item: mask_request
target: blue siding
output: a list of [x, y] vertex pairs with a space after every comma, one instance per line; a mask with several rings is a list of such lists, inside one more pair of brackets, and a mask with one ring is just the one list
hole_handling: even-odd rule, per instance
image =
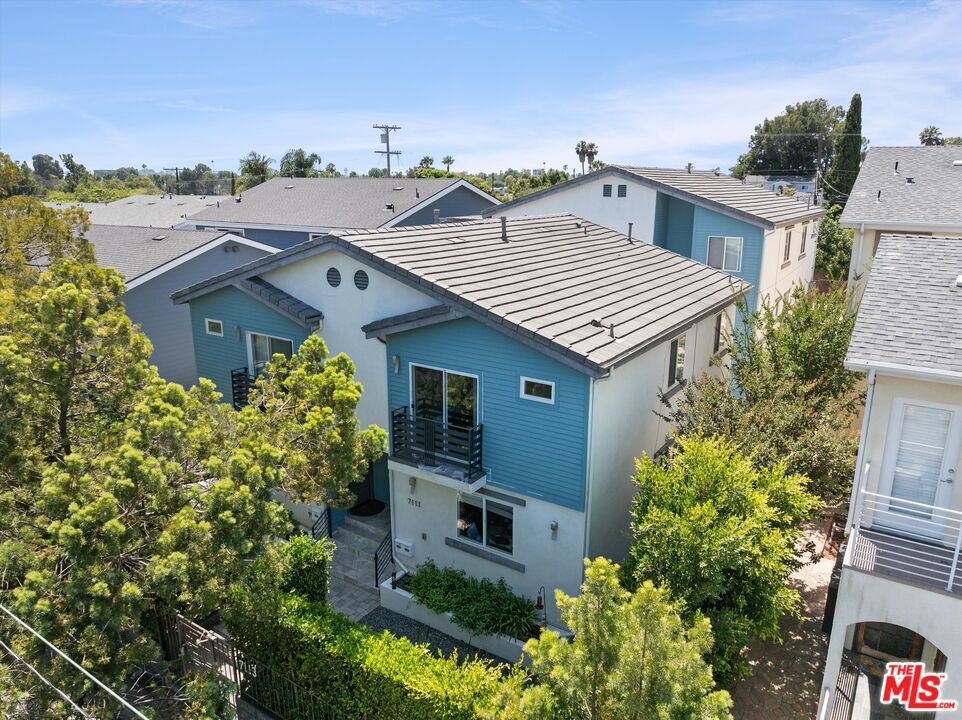
[[708, 245], [708, 237], [714, 235], [744, 237], [742, 264], [740, 272], [732, 274], [751, 283], [753, 287], [747, 298], [749, 308], [756, 309], [758, 298], [758, 286], [761, 274], [764, 239], [764, 230], [760, 227], [728, 217], [707, 209], [695, 206], [694, 211], [694, 221], [692, 235], [692, 258], [703, 263], [707, 263]]
[[[215, 383], [227, 403], [231, 400], [230, 370], [248, 365], [247, 344], [247, 332], [254, 332], [289, 338], [293, 341], [295, 351], [310, 334], [307, 329], [237, 289], [232, 287], [227, 287], [190, 301], [191, 320], [198, 377], [208, 377]], [[206, 334], [205, 318], [220, 320], [223, 324], [224, 333], [223, 337]]]
[[[388, 337], [387, 354], [400, 357], [400, 373], [394, 374], [392, 364], [388, 363], [389, 402], [392, 409], [410, 404], [410, 364], [421, 364], [479, 376], [480, 409], [483, 426], [483, 462], [489, 473], [489, 484], [578, 510], [584, 510], [585, 473], [589, 387], [589, 377], [468, 317], [397, 334]], [[556, 403], [552, 405], [521, 399], [519, 389], [520, 375], [555, 381]]]
[[668, 200], [667, 223], [665, 238], [665, 247], [669, 250], [687, 257], [692, 257], [692, 236], [695, 205], [669, 196]]
[[484, 210], [491, 207], [492, 203], [468, 188], [461, 187], [450, 192], [402, 221], [398, 226], [433, 224], [433, 212], [435, 208], [440, 209], [440, 217], [472, 215], [478, 215]]
[[[309, 239], [309, 233], [305, 232], [276, 229], [250, 228], [243, 228], [243, 234], [246, 238], [281, 249], [285, 249], [299, 243]], [[197, 224], [198, 229], [213, 229], [217, 227], [216, 225]]]

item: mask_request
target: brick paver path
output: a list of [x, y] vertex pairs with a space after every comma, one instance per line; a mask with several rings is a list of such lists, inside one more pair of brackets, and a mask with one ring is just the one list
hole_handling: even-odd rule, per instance
[[[790, 585], [798, 590], [802, 599], [801, 618], [783, 618], [781, 625], [782, 644], [757, 640], [747, 651], [753, 675], [737, 683], [732, 693], [734, 702], [733, 715], [738, 720], [810, 720], [816, 716], [823, 670], [828, 644], [828, 636], [821, 631], [822, 617], [835, 556], [827, 551], [819, 562], [801, 567], [791, 578]], [[825, 542], [824, 528], [806, 528], [806, 535], [820, 551]]]

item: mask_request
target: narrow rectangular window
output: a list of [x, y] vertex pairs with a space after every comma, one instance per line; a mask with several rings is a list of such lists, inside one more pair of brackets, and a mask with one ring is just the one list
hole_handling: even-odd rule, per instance
[[619, 184], [617, 190], [617, 196], [620, 198], [625, 198], [627, 195], [627, 184]]
[[670, 350], [668, 380], [668, 388], [672, 387], [684, 379], [685, 357], [686, 335], [682, 335], [671, 341]]
[[729, 272], [741, 272], [743, 245], [743, 238], [739, 237], [711, 236], [708, 239], [708, 251], [707, 264], [711, 267]]
[[719, 313], [716, 318], [714, 336], [713, 353], [717, 354], [722, 350], [724, 339], [723, 340], [724, 327], [723, 319], [724, 317], [724, 313]]
[[610, 184], [604, 184], [603, 187], [603, 197], [611, 197], [612, 195], [612, 185]]
[[808, 235], [809, 227], [807, 223], [802, 225], [802, 230], [799, 253], [799, 258], [803, 257], [806, 253], [807, 239]]
[[219, 320], [205, 318], [206, 334], [221, 337], [223, 336], [223, 323]]
[[541, 380], [522, 376], [520, 379], [520, 394], [521, 398], [550, 404], [554, 404], [554, 394], [555, 384], [551, 381]]
[[783, 259], [783, 263], [790, 262], [791, 246], [793, 228], [787, 228], [785, 232], [785, 239]]

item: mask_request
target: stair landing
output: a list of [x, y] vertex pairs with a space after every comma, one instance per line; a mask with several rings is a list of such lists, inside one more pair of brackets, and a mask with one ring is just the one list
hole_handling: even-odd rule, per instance
[[347, 515], [342, 523], [336, 528], [333, 538], [336, 547], [330, 570], [330, 587], [328, 602], [333, 608], [353, 621], [357, 621], [379, 606], [379, 594], [375, 584], [374, 553], [381, 541], [390, 530], [390, 509], [386, 508], [376, 515], [367, 517]]

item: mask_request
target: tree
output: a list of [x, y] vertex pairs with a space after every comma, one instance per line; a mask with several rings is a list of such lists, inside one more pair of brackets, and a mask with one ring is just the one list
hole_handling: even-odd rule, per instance
[[619, 566], [601, 557], [593, 561], [585, 560], [585, 579], [579, 597], [571, 597], [556, 589], [556, 598], [562, 620], [575, 636], [570, 641], [549, 630], [527, 643], [524, 650], [531, 658], [531, 672], [536, 682], [522, 690], [513, 677], [505, 683], [497, 716], [503, 720], [563, 718], [567, 720], [615, 719], [658, 720], [665, 718], [730, 718], [731, 699], [725, 690], [715, 690], [711, 668], [702, 657], [712, 646], [711, 624], [702, 617], [686, 623], [680, 615], [680, 606], [650, 582], [642, 583], [633, 594], [621, 588], [618, 579]]
[[946, 144], [938, 127], [934, 126], [928, 126], [919, 133], [919, 137], [921, 145], [926, 146], [940, 146]]
[[585, 155], [590, 169], [594, 169], [595, 159], [598, 153], [598, 148], [596, 144], [592, 142], [588, 142], [585, 148]]
[[64, 177], [64, 170], [58, 161], [49, 155], [43, 154], [35, 154], [32, 158], [33, 171], [48, 189], [55, 189]]
[[41, 196], [45, 195], [45, 189], [40, 180], [26, 162], [17, 163], [4, 153], [0, 152], [0, 199], [12, 196]]
[[274, 162], [274, 159], [251, 150], [248, 155], [241, 159], [239, 168], [241, 176], [240, 182], [244, 183], [244, 188], [250, 188], [270, 178], [273, 174], [272, 166]]
[[339, 177], [340, 173], [338, 172], [334, 163], [328, 163], [325, 168], [325, 175], [329, 177]]
[[321, 157], [315, 153], [308, 154], [301, 148], [288, 150], [282, 157], [280, 167], [279, 174], [283, 176], [294, 177], [315, 177], [317, 174], [316, 166], [321, 163]]
[[588, 155], [589, 143], [585, 140], [581, 140], [576, 144], [575, 149], [576, 154], [582, 167], [582, 175], [585, 175], [585, 165]]
[[753, 637], [779, 639], [779, 619], [786, 613], [798, 613], [799, 594], [785, 584], [791, 572], [797, 567], [796, 546], [800, 536], [799, 523], [810, 516], [818, 505], [817, 498], [806, 491], [807, 477], [786, 472], [783, 466], [759, 467], [727, 440], [691, 435], [681, 436], [667, 458], [657, 461], [643, 455], [636, 463], [634, 478], [638, 490], [632, 502], [631, 545], [624, 575], [629, 586], [650, 581], [666, 589], [683, 607], [687, 618], [708, 617], [716, 641], [709, 657], [719, 683], [726, 684], [748, 672], [742, 650]]
[[418, 167], [423, 168], [433, 168], [434, 158], [426, 155], [422, 157], [419, 163]]
[[844, 204], [848, 198], [858, 174], [862, 156], [861, 97], [856, 93], [852, 98], [841, 133], [836, 135], [832, 163], [824, 181], [826, 202], [834, 204]]
[[847, 279], [850, 262], [854, 233], [851, 228], [844, 228], [839, 225], [838, 219], [843, 209], [841, 205], [830, 205], [826, 207], [827, 214], [819, 221], [816, 251], [816, 270], [828, 280], [839, 282]]
[[60, 158], [66, 171], [63, 181], [60, 189], [66, 192], [74, 192], [81, 183], [95, 181], [94, 176], [81, 164], [75, 161], [72, 154], [61, 154]]
[[741, 179], [750, 174], [814, 174], [817, 170], [824, 175], [832, 159], [833, 140], [844, 114], [842, 106], [831, 106], [823, 99], [815, 99], [787, 106], [784, 112], [756, 126], [750, 139], [748, 151], [739, 157], [738, 162], [731, 170], [732, 175]]
[[962, 136], [951, 136], [944, 138], [944, 145], [962, 145]]
[[441, 161], [445, 166], [447, 171], [450, 172], [450, 166], [455, 163], [455, 158], [450, 155], [445, 155]]
[[367, 173], [368, 177], [375, 178], [380, 178], [385, 176], [385, 170], [378, 168], [371, 167]]

